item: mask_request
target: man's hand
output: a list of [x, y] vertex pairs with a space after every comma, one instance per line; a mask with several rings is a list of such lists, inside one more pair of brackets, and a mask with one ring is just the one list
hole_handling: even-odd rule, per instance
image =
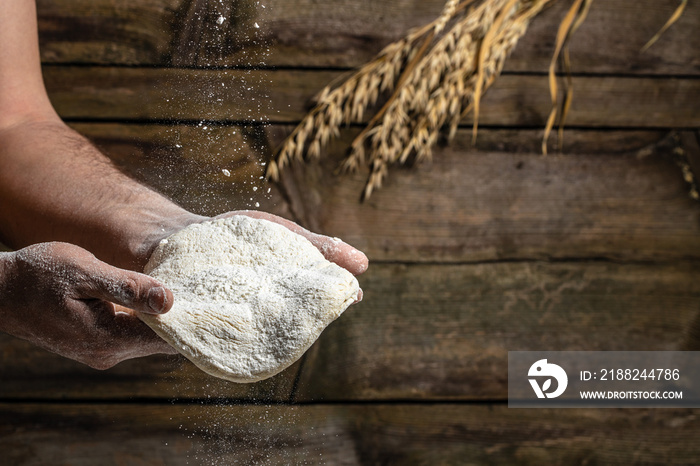
[[0, 254], [0, 330], [32, 342], [44, 348], [99, 369], [109, 368], [123, 360], [158, 353], [175, 353], [175, 350], [136, 317], [131, 310], [153, 314], [168, 312], [173, 302], [172, 293], [156, 280], [143, 274], [116, 268], [98, 260], [85, 249], [66, 243], [41, 243], [14, 252]]
[[169, 225], [169, 228], [153, 228], [152, 224], [143, 224], [136, 221], [131, 224], [131, 228], [134, 230], [131, 236], [135, 238], [147, 238], [144, 244], [135, 249], [144, 253], [129, 260], [143, 268], [161, 240], [192, 224], [212, 220], [231, 217], [237, 215], [243, 215], [258, 219], [264, 219], [281, 225], [309, 240], [324, 256], [328, 260], [346, 269], [354, 275], [360, 275], [367, 270], [369, 263], [368, 259], [364, 253], [339, 239], [314, 233], [291, 221], [267, 212], [250, 210], [228, 212], [212, 218], [203, 217], [187, 213], [172, 219], [163, 218], [158, 224]]
[[[234, 211], [215, 217], [218, 218], [224, 218], [236, 215], [245, 215], [253, 218], [262, 219], [277, 223], [302, 236], [309, 240], [324, 256], [327, 260], [335, 263], [357, 276], [363, 273], [367, 270], [369, 263], [368, 259], [364, 253], [344, 242], [338, 238], [333, 238], [323, 235], [317, 234], [307, 230], [295, 223], [275, 215], [260, 211], [247, 211]], [[355, 303], [362, 301], [363, 297], [363, 292], [360, 288]]]
[[[149, 244], [145, 244], [137, 250], [148, 251], [148, 256], [155, 250], [160, 241], [191, 224], [239, 215], [243, 215], [258, 219], [262, 219], [279, 224], [306, 238], [323, 254], [326, 259], [346, 269], [354, 275], [360, 275], [367, 270], [369, 263], [368, 259], [364, 253], [344, 242], [340, 239], [314, 233], [289, 220], [263, 211], [244, 210], [240, 211], [233, 211], [210, 218], [200, 217], [195, 215], [178, 217], [184, 220], [179, 227], [167, 232], [164, 228], [159, 236], [156, 231], [142, 231], [134, 236], [139, 237], [153, 238]], [[136, 259], [136, 263], [145, 265], [149, 257], [143, 256]], [[356, 299], [356, 303], [362, 300], [363, 296], [362, 290], [360, 290]]]
[[218, 218], [224, 218], [236, 215], [245, 215], [253, 218], [262, 219], [277, 223], [306, 238], [324, 255], [326, 259], [346, 269], [354, 275], [359, 275], [363, 273], [367, 270], [369, 262], [365, 254], [339, 239], [317, 234], [307, 230], [295, 223], [272, 214], [259, 211], [244, 210], [231, 212], [215, 217]]
[[[0, 21], [0, 128], [0, 241], [18, 252], [0, 254], [0, 330], [29, 340], [47, 349], [98, 368], [107, 368], [125, 359], [161, 352], [173, 353], [172, 349], [126, 308], [147, 312], [166, 312], [172, 304], [173, 296], [155, 280], [140, 273], [160, 240], [193, 223], [203, 222], [206, 218], [188, 212], [154, 191], [126, 176], [84, 138], [66, 126], [53, 109], [42, 80], [36, 19], [35, 1], [11, 0], [3, 3]], [[289, 221], [262, 212], [242, 211], [224, 215], [242, 214], [277, 222], [309, 239], [327, 258], [355, 274], [365, 272], [368, 263], [365, 255], [339, 240], [312, 233]]]

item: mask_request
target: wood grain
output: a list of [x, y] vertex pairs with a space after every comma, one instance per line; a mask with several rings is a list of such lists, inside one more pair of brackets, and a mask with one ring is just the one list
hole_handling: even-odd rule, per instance
[[607, 258], [617, 260], [668, 260], [698, 257], [700, 249], [700, 206], [690, 198], [680, 170], [670, 158], [650, 147], [625, 155], [587, 154], [542, 156], [538, 154], [470, 151], [470, 133], [464, 130], [450, 146], [436, 151], [433, 160], [410, 168], [393, 168], [384, 186], [362, 205], [358, 200], [366, 180], [366, 173], [332, 176], [346, 146], [340, 143], [334, 154], [322, 163], [297, 164], [283, 173], [283, 187], [296, 218], [313, 230], [340, 237], [366, 252], [371, 261], [448, 262], [517, 259]]
[[[94, 67], [66, 67], [45, 67], [44, 76], [52, 103], [63, 118], [85, 120], [162, 120], [292, 122], [300, 120], [306, 113], [310, 100], [326, 85], [339, 76], [339, 72], [302, 70], [206, 70]], [[579, 76], [574, 79], [575, 99], [567, 121], [568, 126], [639, 128], [687, 128], [700, 126], [700, 113], [696, 104], [700, 98], [700, 80], [689, 78], [665, 79]], [[500, 77], [483, 99], [480, 125], [543, 127], [551, 106], [547, 79], [543, 76], [521, 75], [506, 75]]]
[[[697, 350], [700, 346], [700, 207], [691, 198], [672, 154], [690, 150], [687, 142], [700, 125], [700, 34], [700, 4], [690, 1], [684, 15], [648, 52], [639, 51], [678, 6], [678, 0], [610, 0], [596, 3], [571, 43], [575, 95], [562, 154], [539, 156], [539, 138], [551, 105], [546, 75], [557, 27], [570, 2], [559, 2], [538, 16], [506, 65], [506, 72], [484, 98], [476, 151], [470, 144], [469, 119], [451, 146], [437, 148], [433, 162], [392, 170], [385, 186], [363, 205], [357, 201], [367, 173], [339, 177], [331, 175], [357, 128], [347, 129], [322, 162], [286, 171], [281, 185], [271, 187], [259, 179], [271, 152], [305, 113], [313, 96], [345, 70], [366, 62], [385, 45], [438, 15], [444, 0], [335, 0], [327, 3], [314, 0], [37, 0], [43, 68], [51, 99], [62, 116], [105, 151], [120, 168], [189, 209], [207, 215], [257, 205], [296, 220], [313, 229], [345, 239], [368, 253], [373, 264], [360, 280], [366, 298], [329, 327], [303, 360], [273, 379], [252, 385], [231, 384], [208, 376], [180, 357], [158, 356], [127, 361], [107, 371], [97, 371], [0, 334], [0, 449], [7, 464], [555, 464], [697, 464], [700, 426], [696, 410], [581, 409], [551, 410], [508, 409], [505, 405], [507, 350]], [[259, 400], [298, 404], [258, 405]]]
[[[97, 0], [92, 2], [67, 0], [38, 0], [42, 60], [47, 63], [115, 64], [169, 66], [282, 66], [355, 67], [369, 60], [387, 44], [404, 36], [409, 29], [426, 23], [436, 17], [444, 4], [443, 0], [395, 0], [388, 2], [365, 0], [337, 0], [321, 3], [311, 0], [267, 0], [264, 9], [247, 0], [227, 4], [208, 0], [187, 1], [183, 0]], [[700, 37], [696, 32], [700, 26], [699, 6], [691, 1], [682, 18], [648, 51], [641, 53], [641, 48], [659, 29], [677, 6], [677, 0], [607, 0], [592, 7], [588, 18], [574, 37], [570, 47], [574, 69], [579, 72], [633, 74], [700, 74], [700, 60], [695, 52], [700, 46]], [[556, 30], [568, 6], [568, 2], [558, 2], [535, 19], [505, 67], [511, 71], [546, 71], [552, 54]], [[217, 23], [219, 16], [227, 19], [221, 24]]]
[[149, 0], [145, 1], [131, 0], [124, 1], [112, 0], [91, 1], [87, 0], [37, 0], [40, 46], [42, 61], [52, 63], [151, 64], [167, 63], [171, 53], [174, 27], [178, 17], [177, 11], [182, 8], [183, 0]]
[[[279, 145], [293, 127], [282, 125], [261, 126], [239, 125], [228, 126], [210, 125], [204, 130], [204, 125], [97, 123], [71, 123], [73, 128], [90, 139], [123, 170], [142, 182], [157, 190], [189, 210], [204, 215], [214, 215], [242, 208], [255, 208], [256, 202], [266, 209], [283, 211], [287, 206], [280, 197], [276, 186], [261, 179], [273, 149]], [[672, 151], [672, 139], [666, 131], [654, 130], [566, 130], [564, 154], [605, 153], [609, 155], [641, 152], [646, 153], [662, 144], [665, 151]], [[539, 151], [543, 130], [481, 129], [475, 148], [466, 143], [469, 137], [468, 130], [461, 132], [454, 150], [465, 153], [475, 150], [485, 152], [534, 152]], [[342, 153], [359, 130], [347, 130], [332, 151], [335, 157]], [[421, 166], [414, 168], [415, 177], [421, 177]]]
[[700, 451], [697, 440], [700, 426], [696, 411], [685, 409], [644, 410], [640, 409], [509, 409], [502, 405], [470, 405], [448, 404], [435, 405], [285, 406], [195, 406], [32, 404], [0, 404], [0, 448], [7, 463], [19, 466], [34, 464], [332, 464], [342, 465], [521, 464], [694, 465]]
[[297, 395], [297, 401], [323, 401], [386, 399], [505, 399], [507, 395], [507, 351], [567, 350], [600, 351], [682, 350], [697, 338], [692, 323], [700, 313], [700, 284], [696, 283], [700, 264], [679, 262], [667, 265], [635, 265], [600, 262], [552, 263], [527, 263], [515, 262], [472, 265], [395, 265], [373, 264], [360, 282], [364, 292], [364, 301], [350, 309], [325, 331], [310, 351], [302, 368]]

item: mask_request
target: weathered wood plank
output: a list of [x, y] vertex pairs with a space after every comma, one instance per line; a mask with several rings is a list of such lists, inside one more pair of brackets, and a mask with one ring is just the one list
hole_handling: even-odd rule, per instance
[[116, 1], [112, 0], [93, 1], [85, 0], [37, 0], [37, 7], [41, 56], [44, 62], [53, 63], [145, 64], [166, 64], [169, 60], [179, 10], [188, 2], [181, 0]]
[[[90, 139], [108, 155], [122, 169], [192, 211], [204, 215], [213, 215], [242, 208], [257, 208], [255, 203], [260, 203], [260, 208], [282, 211], [285, 207], [274, 184], [269, 184], [260, 177], [264, 175], [266, 161], [270, 158], [270, 148], [278, 145], [292, 128], [288, 126], [209, 126], [205, 130], [202, 126], [107, 123], [73, 123], [72, 127]], [[646, 150], [666, 137], [668, 133], [664, 131], [622, 131], [566, 130], [565, 153], [572, 154], [603, 152], [607, 154], [626, 153]], [[475, 148], [480, 151], [521, 152], [535, 152], [540, 149], [542, 130], [501, 130], [481, 129]], [[358, 130], [347, 131], [346, 137], [352, 137]], [[345, 137], [340, 144], [348, 144], [349, 140]], [[471, 150], [465, 146], [459, 150]], [[416, 175], [421, 176], [419, 166]]]
[[677, 409], [652, 410], [634, 409], [544, 409], [518, 410], [499, 405], [472, 406], [468, 405], [276, 406], [233, 406], [73, 405], [1, 404], [0, 447], [6, 462], [17, 466], [35, 464], [327, 464], [347, 465], [504, 464], [609, 464], [694, 465], [700, 452], [697, 440], [700, 426], [696, 411]]
[[700, 315], [700, 284], [697, 279], [700, 262], [663, 265], [625, 265], [603, 262], [551, 263], [493, 263], [477, 265], [400, 265], [372, 264], [360, 281], [364, 291], [364, 301], [350, 309], [327, 329], [309, 352], [301, 371], [296, 401], [319, 401], [396, 399], [505, 399], [507, 395], [507, 351], [531, 351], [600, 350], [604, 351], [683, 350], [696, 347], [698, 342], [696, 322]]
[[234, 399], [283, 401], [289, 400], [296, 375], [300, 367], [299, 362], [273, 378], [253, 384], [235, 384], [208, 375], [180, 356], [157, 355], [123, 362], [106, 371], [99, 371], [36, 347], [28, 342], [0, 333], [0, 400], [33, 398], [50, 400], [63, 399], [73, 399], [190, 398], [201, 399], [223, 397]]
[[[339, 74], [331, 71], [210, 70], [92, 67], [49, 67], [44, 69], [48, 92], [61, 117], [72, 119], [187, 120], [262, 121], [288, 122], [302, 119], [311, 98]], [[568, 126], [598, 127], [683, 128], [700, 126], [700, 113], [696, 104], [700, 99], [700, 80], [687, 78], [666, 79], [605, 77], [575, 77], [575, 99], [567, 121]], [[547, 80], [545, 76], [507, 75], [500, 77], [483, 99], [480, 125], [543, 127], [551, 107]]]
[[[354, 67], [370, 59], [388, 43], [401, 37], [411, 28], [424, 24], [439, 15], [444, 0], [398, 0], [379, 2], [368, 0], [337, 0], [321, 3], [310, 0], [268, 0], [263, 8], [248, 0], [227, 4], [212, 1], [156, 0], [96, 1], [38, 0], [42, 57], [45, 63], [59, 63], [168, 65], [244, 65]], [[572, 41], [571, 52], [575, 70], [583, 72], [637, 74], [700, 74], [700, 60], [695, 52], [700, 46], [700, 5], [690, 2], [682, 19], [663, 36], [662, 40], [645, 53], [640, 53], [641, 47], [663, 24], [677, 6], [677, 0], [609, 0], [593, 5], [588, 18]], [[545, 71], [551, 58], [556, 30], [569, 2], [558, 2], [535, 20], [506, 66], [511, 71]], [[217, 23], [219, 16], [226, 18], [222, 24]]]
[[[294, 127], [290, 125], [269, 124], [263, 127], [246, 125], [210, 125], [205, 129], [197, 125], [167, 124], [109, 123], [92, 122], [88, 123], [68, 123], [71, 127], [91, 140], [109, 155], [116, 164], [143, 177], [149, 177], [148, 182], [157, 185], [159, 178], [185, 176], [196, 170], [211, 175], [211, 179], [222, 180], [219, 176], [225, 167], [232, 175], [223, 181], [238, 184], [250, 184], [261, 176], [272, 149], [281, 144]], [[642, 157], [671, 151], [682, 141], [679, 134], [665, 130], [565, 129], [562, 152], [566, 154], [582, 154], [603, 153], [610, 156], [636, 154]], [[543, 129], [481, 128], [478, 133], [475, 145], [471, 145], [471, 129], [458, 130], [458, 137], [451, 146], [455, 151], [466, 152], [537, 153], [541, 148]], [[331, 158], [340, 156], [361, 129], [343, 129], [341, 138], [328, 151]], [[553, 135], [549, 150], [557, 152], [557, 140]], [[205, 183], [210, 178], [197, 178], [198, 182]], [[178, 178], [171, 183], [180, 184], [184, 178]], [[443, 141], [437, 150], [447, 144]], [[255, 185], [261, 190], [265, 185]], [[213, 190], [224, 190], [223, 186]], [[250, 194], [247, 190], [243, 196]]]
[[511, 259], [585, 258], [604, 257], [619, 260], [668, 260], [676, 258], [697, 258], [700, 251], [700, 205], [690, 198], [680, 170], [673, 161], [648, 147], [634, 154], [612, 156], [603, 154], [553, 155], [469, 152], [471, 134], [461, 131], [450, 147], [436, 150], [433, 160], [410, 168], [393, 168], [384, 186], [362, 205], [358, 201], [366, 180], [366, 173], [341, 176], [332, 175], [347, 144], [339, 144], [333, 155], [321, 163], [296, 164], [283, 173], [283, 187], [296, 218], [311, 229], [340, 237], [366, 252], [370, 260], [448, 262]]

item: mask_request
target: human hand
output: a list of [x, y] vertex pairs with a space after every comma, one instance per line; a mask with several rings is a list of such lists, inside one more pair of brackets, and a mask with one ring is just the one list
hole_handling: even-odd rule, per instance
[[355, 275], [359, 275], [363, 273], [367, 270], [369, 263], [368, 259], [365, 254], [339, 239], [326, 236], [314, 233], [307, 230], [295, 223], [275, 215], [260, 211], [242, 210], [244, 211], [233, 211], [220, 215], [214, 218], [225, 218], [237, 215], [245, 215], [254, 218], [263, 219], [277, 223], [306, 238], [324, 255], [326, 259], [344, 268]]
[[32, 342], [46, 349], [98, 369], [106, 369], [124, 360], [159, 353], [175, 354], [175, 350], [138, 319], [132, 310], [152, 314], [160, 314], [168, 311], [173, 303], [172, 293], [156, 280], [143, 274], [116, 268], [96, 259], [94, 255], [75, 245], [64, 243], [40, 243], [17, 251], [0, 255], [0, 330]]

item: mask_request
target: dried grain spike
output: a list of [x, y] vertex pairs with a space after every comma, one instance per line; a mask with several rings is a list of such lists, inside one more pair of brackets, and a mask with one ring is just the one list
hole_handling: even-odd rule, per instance
[[456, 13], [459, 0], [448, 0], [444, 7], [441, 15], [438, 19], [435, 24], [434, 31], [436, 35], [439, 35], [444, 29], [447, 24], [452, 18]]

